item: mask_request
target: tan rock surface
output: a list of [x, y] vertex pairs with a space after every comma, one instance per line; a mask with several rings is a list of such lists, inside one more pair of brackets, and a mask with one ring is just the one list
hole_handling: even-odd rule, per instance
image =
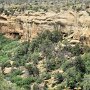
[[[13, 16], [10, 17], [0, 16], [0, 25], [1, 27], [0, 32], [5, 34], [6, 36], [8, 35], [10, 35], [14, 38], [17, 34], [18, 35], [20, 36], [22, 40], [27, 40], [28, 38], [32, 38], [31, 39], [37, 36], [37, 32], [38, 33], [44, 30], [49, 30], [51, 31], [57, 29], [54, 27], [56, 27], [64, 33], [64, 32], [68, 34], [69, 34], [68, 38], [73, 37], [74, 40], [80, 40], [81, 35], [82, 36], [85, 36], [87, 38], [88, 42], [87, 42], [89, 45], [90, 41], [89, 43], [90, 30], [89, 32], [90, 28], [90, 18], [89, 14], [85, 11], [81, 11], [78, 13], [77, 13], [73, 11], [67, 10], [69, 11], [63, 11], [63, 10], [59, 13], [50, 12], [44, 13], [39, 12], [33, 13], [31, 13], [27, 16], [23, 15]], [[69, 35], [70, 30], [73, 30], [74, 33], [70, 34]], [[27, 37], [28, 35], [29, 34], [29, 37]], [[29, 30], [29, 33], [28, 32]]]
[[5, 67], [4, 72], [5, 74], [9, 74], [12, 70], [12, 67]]

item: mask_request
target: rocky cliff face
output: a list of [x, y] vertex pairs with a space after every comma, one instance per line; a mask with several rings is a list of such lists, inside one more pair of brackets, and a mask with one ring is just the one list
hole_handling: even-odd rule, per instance
[[18, 37], [20, 35], [21, 36], [23, 32], [24, 31], [20, 30], [20, 25], [15, 21], [11, 18], [9, 17], [0, 16], [0, 33], [2, 33], [7, 36], [11, 38], [11, 37], [15, 38], [18, 34]]
[[[67, 34], [68, 39], [73, 40], [71, 39], [75, 40], [79, 40], [80, 42], [80, 40], [85, 43], [89, 45], [90, 45], [90, 40], [89, 42], [90, 38], [89, 40], [90, 33], [89, 28], [90, 30], [90, 18], [89, 14], [85, 11], [81, 11], [77, 13], [72, 11], [61, 11], [60, 13], [56, 13], [52, 12], [42, 13], [38, 12], [36, 13], [32, 13], [27, 16], [28, 15], [24, 15], [15, 17], [14, 16], [6, 18], [1, 16], [0, 17], [0, 25], [1, 27], [0, 32], [3, 33], [7, 36], [13, 36], [13, 38], [18, 37], [23, 40], [27, 40], [29, 38], [33, 38], [37, 36], [37, 32], [38, 33], [44, 30], [59, 30], [64, 33], [62, 34]], [[86, 37], [84, 38], [82, 40], [82, 37]]]
[[70, 31], [70, 27], [74, 25], [75, 21], [75, 16], [74, 18], [73, 12], [63, 12], [63, 11], [60, 13], [49, 12], [47, 13], [36, 13], [32, 14], [29, 16], [19, 16], [15, 19], [18, 21], [20, 21], [24, 32], [27, 32], [27, 30], [31, 31], [31, 36], [32, 38], [38, 34], [36, 33], [44, 30], [52, 30], [50, 31], [55, 30], [67, 31], [67, 33], [69, 29]]

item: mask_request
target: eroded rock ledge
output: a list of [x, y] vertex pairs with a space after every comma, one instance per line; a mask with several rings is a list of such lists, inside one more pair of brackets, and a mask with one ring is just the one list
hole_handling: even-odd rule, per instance
[[29, 32], [30, 39], [31, 38], [33, 38], [37, 36], [37, 32], [38, 33], [45, 30], [59, 30], [63, 32], [63, 34], [67, 34], [67, 37], [64, 38], [67, 38], [69, 40], [75, 40], [73, 41], [77, 40], [84, 43], [84, 44], [89, 45], [90, 45], [90, 18], [89, 14], [85, 11], [81, 11], [77, 13], [72, 11], [68, 11], [70, 10], [66, 11], [62, 11], [59, 13], [50, 12], [44, 13], [39, 12], [28, 14], [30, 15], [22, 15], [15, 17], [16, 16], [6, 17], [1, 15], [0, 18], [0, 33], [2, 33], [6, 36], [10, 38], [15, 38], [17, 37], [22, 40], [27, 40], [27, 36]]

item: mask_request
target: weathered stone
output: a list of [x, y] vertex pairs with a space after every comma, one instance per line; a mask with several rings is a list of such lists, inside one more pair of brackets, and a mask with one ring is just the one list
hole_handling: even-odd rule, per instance
[[12, 69], [12, 67], [5, 67], [4, 72], [6, 74], [7, 74], [11, 73]]

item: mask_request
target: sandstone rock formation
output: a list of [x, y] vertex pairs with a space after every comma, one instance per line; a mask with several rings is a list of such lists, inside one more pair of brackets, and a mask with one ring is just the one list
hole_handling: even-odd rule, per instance
[[5, 67], [4, 72], [5, 74], [9, 74], [12, 70], [12, 67]]
[[[22, 15], [18, 16], [14, 17], [16, 16], [7, 17], [7, 18], [3, 16], [0, 16], [0, 27], [1, 25], [0, 33], [4, 33], [7, 36], [12, 36], [13, 38], [17, 37], [22, 40], [27, 40], [31, 38], [33, 38], [37, 36], [37, 32], [38, 33], [45, 30], [51, 30], [49, 31], [55, 30], [59, 30], [63, 32], [63, 33], [67, 33], [69, 40], [72, 35], [73, 38], [71, 39], [76, 40], [80, 40], [80, 37], [84, 36], [87, 37], [87, 40], [82, 41], [85, 42], [88, 40], [88, 44], [90, 43], [89, 40], [89, 36], [88, 34], [90, 33], [89, 28], [90, 30], [90, 18], [89, 14], [85, 11], [81, 11], [77, 13], [73, 11], [67, 10], [69, 11], [63, 11], [63, 10], [59, 13], [50, 12], [44, 13], [39, 12], [33, 13], [28, 14], [30, 15]], [[87, 28], [88, 30], [88, 31], [86, 30]], [[72, 34], [71, 32], [72, 30]]]

